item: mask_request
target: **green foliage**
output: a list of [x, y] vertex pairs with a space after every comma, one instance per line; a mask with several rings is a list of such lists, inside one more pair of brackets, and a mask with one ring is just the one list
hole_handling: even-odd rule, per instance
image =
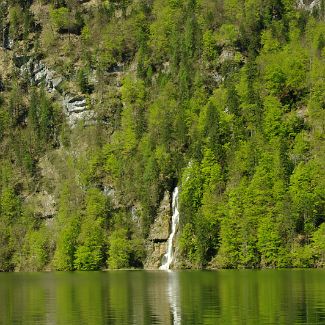
[[86, 200], [86, 213], [88, 217], [107, 219], [109, 216], [109, 211], [110, 207], [108, 199], [102, 192], [97, 189], [93, 188], [95, 189], [89, 189], [87, 193]]
[[44, 269], [49, 260], [48, 252], [47, 248], [48, 244], [48, 238], [49, 234], [47, 232], [46, 228], [42, 228], [39, 230], [32, 230], [26, 234], [25, 241], [23, 249], [23, 255], [24, 263], [19, 267], [23, 270], [34, 271], [40, 271]]
[[163, 1], [156, 1], [152, 12], [156, 15], [156, 19], [150, 26], [150, 35], [149, 44], [154, 56], [152, 58], [154, 62], [161, 63], [166, 59], [170, 45], [169, 36], [173, 31], [176, 27], [175, 25], [179, 18], [181, 13], [178, 5], [173, 6], [167, 5], [167, 7]]
[[197, 252], [197, 241], [192, 224], [188, 223], [187, 224], [183, 226], [182, 232], [180, 237], [178, 241], [178, 244], [182, 255], [186, 256], [190, 264], [189, 267], [197, 267], [200, 263], [200, 257]]
[[218, 33], [216, 37], [219, 44], [228, 46], [233, 45], [235, 45], [236, 41], [238, 41], [239, 37], [239, 32], [238, 27], [232, 24], [223, 24], [220, 28]]
[[243, 217], [244, 204], [243, 197], [244, 199], [247, 189], [247, 182], [243, 179], [240, 185], [228, 192], [229, 199], [227, 207], [229, 209], [221, 221], [221, 227], [220, 231], [221, 243], [218, 254], [213, 262], [213, 265], [218, 268], [235, 268], [240, 267], [242, 263], [241, 251], [242, 245], [246, 250], [247, 243], [243, 244], [246, 239], [243, 235], [242, 227], [244, 216]]
[[59, 237], [56, 244], [56, 250], [53, 259], [53, 264], [56, 270], [69, 271], [74, 270], [74, 261], [76, 248], [79, 229], [79, 221], [77, 217], [72, 217], [70, 216], [68, 221], [65, 222], [65, 224], [59, 234]]
[[70, 37], [70, 33], [80, 34], [84, 23], [81, 13], [78, 9], [78, 3], [73, 0], [66, 0], [67, 6], [64, 6], [56, 8], [51, 8], [49, 13], [50, 19], [52, 25], [58, 32], [63, 33], [68, 32]]
[[87, 194], [86, 199], [86, 215], [82, 222], [79, 235], [77, 240], [78, 246], [74, 254], [75, 255], [74, 266], [77, 270], [94, 270], [98, 269], [103, 265], [104, 253], [103, 251], [105, 242], [105, 237], [104, 230], [105, 220], [108, 216], [107, 198], [100, 192], [96, 189], [90, 189]]
[[[180, 190], [180, 221], [178, 241], [179, 265], [196, 268], [207, 267], [225, 268], [324, 267], [324, 182], [325, 32], [323, 3], [312, 14], [296, 7], [296, 1], [227, 0], [221, 1], [204, 0], [96, 1], [90, 6], [74, 0], [28, 1], [15, 0], [0, 4], [0, 39], [4, 48], [12, 44], [12, 54], [4, 50], [1, 59], [0, 96], [0, 271], [53, 269], [62, 270], [97, 270], [107, 266], [111, 268], [141, 267], [146, 257], [144, 245], [164, 192], [169, 191], [177, 184]], [[62, 111], [62, 96], [69, 93], [84, 95], [97, 121], [70, 126], [71, 113]], [[33, 83], [35, 63], [40, 60], [65, 79], [59, 90], [48, 93], [46, 85]], [[45, 192], [56, 202], [53, 207], [39, 199]], [[133, 206], [140, 207], [138, 217], [128, 213]], [[53, 221], [47, 220], [47, 211], [53, 214]]]
[[281, 257], [281, 238], [278, 230], [277, 229], [277, 225], [276, 221], [274, 217], [268, 215], [264, 217], [264, 220], [260, 220], [260, 225], [257, 231], [258, 240], [257, 245], [258, 250], [261, 254], [261, 266], [266, 267], [271, 267], [282, 266], [278, 262]]
[[14, 233], [13, 229], [15, 224], [18, 224], [21, 213], [21, 202], [19, 198], [12, 187], [8, 186], [9, 187], [3, 187], [0, 199], [1, 214], [0, 215], [0, 267], [0, 271], [10, 271], [13, 267], [12, 259], [14, 252], [15, 248], [14, 243]]
[[324, 173], [322, 168], [317, 160], [311, 160], [306, 163], [301, 162], [295, 169], [290, 180], [290, 192], [294, 207], [293, 211], [295, 214], [298, 231], [302, 231], [309, 236], [318, 224], [323, 221], [324, 193]]
[[77, 82], [81, 92], [84, 93], [88, 94], [92, 93], [93, 89], [93, 88], [89, 83], [87, 71], [84, 69], [80, 69], [77, 74]]
[[198, 163], [192, 160], [184, 171], [182, 182], [182, 189], [180, 198], [180, 202], [185, 216], [191, 217], [197, 211], [201, 204], [202, 194], [202, 177], [200, 174], [200, 167]]
[[216, 38], [214, 34], [211, 30], [208, 30], [204, 33], [203, 38], [203, 57], [207, 62], [211, 62], [212, 64], [216, 64], [217, 56], [218, 58], [217, 45]]
[[74, 267], [78, 270], [95, 270], [99, 269], [102, 265], [103, 261], [103, 254], [102, 247], [104, 243], [103, 224], [103, 220], [100, 218], [96, 220], [90, 218], [85, 220], [81, 226], [81, 231], [78, 240], [79, 245], [76, 250], [75, 253]]
[[[270, 94], [277, 95], [282, 102], [291, 104], [295, 100], [305, 91], [306, 83], [306, 76], [308, 68], [306, 50], [294, 44], [289, 44], [280, 52], [272, 53], [261, 56], [264, 78], [266, 86], [270, 93]], [[297, 43], [297, 40], [293, 41]]]
[[123, 229], [115, 230], [111, 235], [110, 234], [108, 255], [109, 255], [108, 261], [108, 265], [110, 269], [128, 268], [130, 264], [129, 258], [131, 247], [131, 242], [127, 238], [127, 231]]
[[292, 263], [293, 267], [301, 268], [305, 268], [312, 267], [313, 265], [313, 259], [312, 255], [313, 253], [311, 247], [308, 245], [301, 245], [297, 244], [293, 247], [292, 252]]
[[30, 145], [34, 148], [31, 148], [37, 153], [43, 151], [43, 147], [54, 145], [56, 140], [57, 134], [59, 130], [59, 126], [54, 124], [58, 122], [58, 117], [54, 109], [53, 105], [51, 101], [47, 96], [47, 95], [43, 86], [39, 91], [32, 89], [31, 93], [27, 118], [28, 126], [33, 137]]
[[66, 7], [61, 7], [57, 9], [53, 9], [50, 13], [50, 15], [52, 22], [57, 29], [64, 29], [68, 28], [69, 24], [70, 12], [68, 8]]
[[82, 245], [78, 247], [76, 251], [75, 256], [74, 266], [76, 270], [89, 271], [94, 270], [98, 270], [102, 263], [102, 253], [100, 249], [100, 246], [92, 247]]
[[265, 52], [276, 52], [280, 47], [280, 42], [272, 35], [272, 31], [270, 30], [266, 30], [262, 32], [261, 41], [263, 47], [262, 51]]
[[10, 224], [14, 223], [17, 219], [20, 213], [20, 201], [13, 189], [14, 188], [8, 187], [3, 189], [1, 196], [1, 218]]
[[280, 103], [277, 98], [275, 98], [270, 96], [265, 98], [264, 103], [265, 114], [264, 117], [264, 130], [266, 137], [270, 138], [270, 139], [283, 136], [284, 130], [282, 123], [283, 110]]
[[319, 267], [324, 267], [325, 263], [325, 222], [323, 222], [319, 227], [313, 234], [311, 247], [312, 247], [314, 257], [316, 261], [316, 266]]

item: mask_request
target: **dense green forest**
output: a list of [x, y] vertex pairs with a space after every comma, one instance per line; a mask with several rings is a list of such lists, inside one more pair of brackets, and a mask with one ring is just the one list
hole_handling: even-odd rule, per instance
[[324, 143], [325, 113], [325, 1], [264, 0], [8, 0], [0, 3], [0, 271], [73, 270], [142, 267], [147, 256], [147, 238], [165, 192], [171, 193], [177, 184], [180, 189], [180, 223], [176, 242], [177, 266], [187, 268], [325, 267], [325, 148]]

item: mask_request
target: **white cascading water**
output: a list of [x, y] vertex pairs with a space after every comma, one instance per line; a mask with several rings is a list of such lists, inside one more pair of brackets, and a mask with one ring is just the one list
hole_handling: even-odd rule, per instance
[[172, 220], [172, 227], [170, 235], [167, 242], [167, 251], [162, 260], [162, 264], [159, 269], [162, 270], [169, 270], [171, 264], [173, 260], [173, 252], [174, 254], [173, 247], [173, 242], [175, 234], [176, 234], [177, 228], [179, 221], [178, 198], [178, 188], [177, 186], [174, 190], [172, 198], [172, 213], [173, 211]]

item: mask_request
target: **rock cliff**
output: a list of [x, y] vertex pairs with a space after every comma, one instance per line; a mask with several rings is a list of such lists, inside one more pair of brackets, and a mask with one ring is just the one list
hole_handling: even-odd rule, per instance
[[162, 258], [166, 252], [167, 248], [167, 242], [169, 235], [170, 231], [171, 209], [170, 194], [167, 192], [165, 192], [164, 197], [162, 201], [158, 210], [157, 216], [152, 226], [148, 237], [147, 244], [147, 258], [143, 266], [147, 269], [158, 269], [161, 264]]

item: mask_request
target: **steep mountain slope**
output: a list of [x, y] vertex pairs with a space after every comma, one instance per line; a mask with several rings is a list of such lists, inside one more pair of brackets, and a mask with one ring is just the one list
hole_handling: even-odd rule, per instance
[[[324, 169], [325, 85], [325, 1], [268, 0], [114, 0], [110, 1], [44, 0], [6, 0], [0, 4], [0, 188], [0, 270], [88, 270], [156, 265], [163, 256], [168, 236], [168, 199], [177, 184], [180, 189], [180, 222], [176, 243], [176, 266], [193, 268], [325, 267]], [[155, 230], [159, 223], [164, 229]]]

